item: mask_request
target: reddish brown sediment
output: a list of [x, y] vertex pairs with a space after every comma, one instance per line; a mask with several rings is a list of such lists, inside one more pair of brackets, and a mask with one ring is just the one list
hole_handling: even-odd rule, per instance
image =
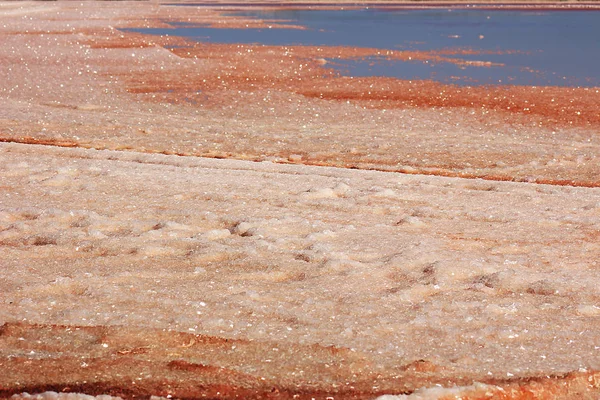
[[[448, 374], [431, 362], [424, 360], [415, 360], [393, 370], [379, 371], [359, 353], [333, 347], [288, 345], [280, 343], [228, 339], [162, 330], [140, 329], [118, 326], [101, 327], [12, 323], [3, 325], [0, 330], [0, 343], [4, 353], [20, 354], [0, 358], [0, 395], [4, 398], [25, 392], [40, 393], [47, 391], [119, 396], [125, 399], [154, 396], [181, 398], [248, 399], [309, 399], [313, 398], [356, 399], [370, 399], [384, 393], [410, 394], [422, 387], [438, 385], [450, 388], [464, 386], [461, 399], [495, 398], [516, 400], [527, 399], [574, 399], [583, 393], [600, 389], [600, 371], [579, 371], [557, 376], [523, 377], [502, 380], [479, 377], [478, 385], [467, 387], [472, 381], [456, 374]], [[456, 398], [454, 394], [435, 398]], [[24, 354], [39, 354], [35, 358]]]
[[[271, 46], [200, 44], [192, 47], [173, 49], [174, 53], [183, 57], [224, 61], [229, 67], [216, 77], [209, 73], [196, 77], [190, 76], [178, 87], [175, 79], [165, 75], [152, 75], [135, 79], [143, 80], [147, 86], [133, 87], [129, 90], [138, 93], [160, 91], [166, 87], [174, 90], [176, 99], [177, 90], [226, 87], [230, 90], [256, 90], [262, 88], [285, 90], [320, 99], [342, 101], [358, 101], [367, 106], [384, 109], [414, 107], [431, 108], [455, 107], [483, 111], [492, 110], [531, 116], [527, 121], [554, 126], [558, 125], [579, 126], [600, 126], [600, 88], [578, 88], [511, 86], [506, 85], [465, 87], [438, 83], [431, 81], [409, 81], [390, 78], [364, 78], [340, 77], [337, 73], [325, 68], [327, 63], [324, 59], [352, 59], [376, 57], [406, 61], [410, 60], [472, 64], [477, 62], [438, 56], [438, 52], [400, 51], [375, 49], [316, 46]], [[306, 64], [306, 69], [296, 69], [297, 64]], [[482, 66], [490, 66], [487, 61], [480, 61]], [[444, 54], [453, 54], [447, 49]]]
[[79, 147], [78, 143], [71, 141], [57, 139], [47, 138], [24, 137], [16, 138], [10, 138], [0, 137], [0, 142], [9, 143], [21, 143], [26, 144], [47, 145], [61, 147]]
[[[22, 353], [39, 353], [44, 355], [38, 359], [15, 356], [0, 359], [0, 367], [5, 373], [0, 379], [0, 397], [25, 392], [38, 392], [49, 390], [60, 392], [83, 392], [91, 394], [109, 394], [126, 398], [154, 395], [181, 398], [274, 398], [278, 399], [307, 398], [326, 395], [344, 399], [368, 399], [386, 389], [406, 392], [434, 381], [449, 383], [465, 379], [447, 378], [441, 380], [433, 374], [442, 372], [426, 362], [418, 360], [394, 371], [387, 371], [384, 376], [362, 354], [345, 349], [315, 345], [301, 346], [278, 343], [228, 339], [160, 330], [144, 330], [127, 327], [96, 327], [18, 324], [4, 324], [0, 334], [3, 351]], [[373, 391], [373, 385], [382, 387]]]
[[[427, 52], [389, 51], [374, 49], [313, 47], [200, 44], [192, 47], [181, 47], [172, 50], [174, 54], [188, 58], [218, 61], [215, 70], [194, 76], [191, 71], [185, 75], [185, 81], [179, 79], [181, 71], [169, 73], [152, 73], [130, 77], [129, 91], [133, 93], [152, 93], [169, 91], [168, 100], [178, 102], [190, 92], [202, 91], [206, 93], [225, 89], [229, 91], [270, 89], [288, 91], [323, 100], [351, 101], [367, 107], [386, 109], [415, 107], [422, 108], [459, 108], [472, 109], [485, 114], [490, 111], [506, 112], [505, 118], [510, 122], [531, 123], [549, 127], [572, 126], [595, 127], [600, 125], [600, 89], [594, 88], [533, 87], [525, 86], [482, 86], [466, 87], [443, 84], [431, 81], [409, 81], [390, 78], [363, 78], [341, 77], [335, 72], [326, 68], [326, 58], [363, 58], [371, 56], [380, 56], [390, 59], [462, 63], [467, 61], [442, 57]], [[297, 65], [305, 65], [304, 69], [297, 69]], [[219, 103], [206, 104], [221, 107]], [[164, 101], [164, 96], [157, 101]]]
[[[422, 175], [451, 177], [467, 179], [481, 179], [490, 181], [509, 182], [524, 182], [536, 184], [544, 184], [558, 186], [589, 187], [588, 188], [600, 187], [600, 183], [593, 179], [586, 180], [551, 179], [529, 178], [524, 178], [520, 179], [509, 175], [502, 175], [482, 174], [463, 172], [457, 172], [450, 169], [436, 168], [428, 168], [418, 169], [413, 167], [395, 168], [392, 166], [386, 166], [364, 163], [366, 164], [338, 164], [337, 166], [344, 168], [394, 172], [413, 175]], [[0, 142], [9, 143], [34, 144], [71, 148], [77, 147], [88, 148], [95, 148], [74, 142], [65, 141], [54, 139], [40, 139], [28, 137], [20, 138], [6, 138], [0, 137]], [[144, 149], [142, 152], [149, 153], [157, 153], [169, 155], [200, 157], [220, 159], [235, 158], [258, 162], [262, 161], [260, 158], [249, 156], [242, 157], [238, 155], [230, 153], [201, 153], [179, 152], [165, 150], [161, 151], [150, 149]], [[331, 161], [325, 160], [321, 161], [314, 159], [306, 159], [303, 163], [307, 165], [322, 166], [331, 166]], [[294, 164], [298, 162], [288, 160], [285, 154], [280, 154], [281, 158], [275, 162], [285, 164]], [[131, 147], [122, 147], [118, 150], [141, 152]]]
[[367, 105], [378, 108], [413, 107], [433, 108], [458, 107], [481, 111], [494, 110], [531, 117], [527, 119], [533, 123], [546, 124], [552, 127], [564, 125], [597, 127], [600, 122], [600, 89], [591, 88], [524, 87], [520, 86], [462, 87], [426, 81], [409, 82], [396, 80], [376, 78], [355, 79], [339, 78], [324, 86], [316, 83], [309, 89], [300, 89], [300, 93], [306, 96], [329, 100], [356, 101], [365, 101]]
[[214, 9], [209, 7], [204, 9], [202, 13], [195, 12], [187, 7], [170, 7], [166, 5], [163, 7], [168, 10], [168, 18], [154, 26], [172, 27], [176, 24], [183, 24], [186, 26], [198, 26], [218, 28], [257, 29], [293, 29], [302, 30], [307, 29], [303, 26], [294, 24], [289, 21], [279, 19], [275, 20], [229, 15], [229, 12], [235, 12], [238, 7], [219, 7]]

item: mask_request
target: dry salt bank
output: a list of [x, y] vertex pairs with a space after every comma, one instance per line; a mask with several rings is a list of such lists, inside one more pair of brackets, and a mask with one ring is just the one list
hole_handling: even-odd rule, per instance
[[59, 389], [77, 383], [84, 392], [119, 394], [133, 384], [177, 397], [221, 388], [223, 376], [233, 376], [227, 395], [266, 393], [274, 387], [287, 392], [337, 393], [344, 398], [353, 393], [409, 392], [425, 386], [471, 385], [475, 382], [500, 385], [524, 385], [552, 375], [566, 388], [571, 379], [579, 391], [598, 366], [598, 332], [597, 237], [600, 193], [597, 189], [496, 182], [230, 160], [217, 160], [3, 143], [2, 247], [2, 318], [3, 386], [16, 393], [41, 388]]

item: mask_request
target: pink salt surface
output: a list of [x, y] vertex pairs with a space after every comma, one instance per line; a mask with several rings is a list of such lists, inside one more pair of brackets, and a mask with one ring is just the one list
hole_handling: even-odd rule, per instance
[[[597, 398], [600, 345], [600, 190], [598, 186], [598, 90], [497, 88], [506, 99], [482, 101], [479, 89], [458, 89], [425, 82], [337, 78], [325, 69], [321, 58], [360, 50], [323, 48], [197, 45], [170, 51], [164, 45], [188, 45], [180, 40], [123, 33], [115, 27], [154, 26], [174, 21], [217, 19], [216, 11], [163, 6], [156, 3], [17, 3], [0, 3], [0, 98], [0, 251], [0, 368], [0, 395], [51, 390], [135, 396], [294, 398], [372, 398], [387, 393], [409, 393], [427, 398], [502, 392], [521, 399], [534, 392], [554, 398]], [[535, 99], [539, 111], [505, 109]], [[223, 340], [237, 340], [244, 351], [222, 350]], [[556, 116], [542, 101], [549, 95], [558, 103]], [[274, 357], [272, 348], [285, 347], [285, 357]], [[398, 97], [398, 89], [414, 90], [414, 96]], [[436, 392], [435, 385], [463, 387]]]

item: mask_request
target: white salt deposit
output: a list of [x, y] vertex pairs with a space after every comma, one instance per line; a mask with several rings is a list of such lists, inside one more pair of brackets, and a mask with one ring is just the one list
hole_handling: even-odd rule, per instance
[[311, 199], [332, 198], [338, 197], [338, 194], [334, 189], [330, 188], [312, 188], [308, 191], [303, 193], [303, 197]]
[[[493, 392], [498, 390], [498, 387], [479, 383], [476, 382], [472, 385], [460, 387], [453, 387], [447, 388], [439, 386], [437, 387], [425, 388], [419, 389], [409, 395], [383, 395], [376, 398], [376, 400], [422, 400], [451, 399], [460, 400], [464, 396], [470, 392], [477, 391], [483, 391], [485, 398], [493, 398]], [[485, 395], [487, 388], [489, 395]]]
[[[246, 90], [227, 90], [222, 66], [246, 68], [225, 49], [208, 52], [206, 59], [182, 57], [157, 44], [117, 40], [124, 37], [114, 26], [151, 24], [178, 12], [172, 6], [65, 2], [58, 4], [0, 3], [0, 62], [1, 132], [3, 140], [40, 141], [59, 145], [131, 151], [125, 152], [0, 143], [0, 322], [155, 328], [264, 342], [318, 344], [364, 354], [364, 370], [386, 372], [423, 359], [438, 373], [479, 379], [550, 375], [581, 369], [600, 369], [600, 261], [600, 190], [354, 170], [145, 154], [149, 152], [226, 157], [297, 164], [306, 162], [417, 173], [460, 173], [489, 176], [597, 181], [599, 147], [594, 129], [530, 125], [525, 115], [457, 107], [400, 107], [384, 110], [353, 101], [332, 101], [303, 96], [294, 76], [280, 73], [298, 59], [286, 56], [269, 65], [256, 65], [248, 74], [267, 85]], [[168, 79], [181, 80], [185, 75], [219, 80], [217, 90], [207, 90], [196, 104], [174, 104], [182, 98], [167, 93]], [[399, 398], [432, 398], [443, 394], [458, 395], [469, 388], [427, 388]], [[15, 398], [90, 398], [85, 395], [46, 393]], [[137, 88], [142, 81], [161, 81], [157, 88]], [[6, 360], [16, 355], [0, 347], [0, 355]], [[204, 89], [192, 79], [193, 92]], [[261, 61], [244, 54], [240, 60]]]
[[202, 237], [208, 240], [217, 240], [226, 238], [231, 235], [231, 232], [227, 229], [214, 229], [216, 230], [211, 230], [206, 232], [202, 234]]
[[580, 305], [577, 307], [577, 311], [580, 315], [584, 316], [593, 317], [600, 317], [600, 302], [599, 305], [592, 305], [588, 304], [584, 305]]
[[[8, 144], [0, 144], [2, 186], [13, 189], [0, 192], [0, 243], [4, 255], [0, 272], [0, 320], [87, 325], [129, 325], [172, 329], [225, 337], [321, 344], [356, 349], [371, 355], [374, 368], [387, 368], [422, 358], [450, 371], [467, 371], [474, 376], [506, 376], [506, 371], [523, 374], [557, 373], [584, 368], [598, 368], [598, 314], [600, 244], [596, 241], [600, 215], [590, 204], [600, 203], [600, 190], [495, 182], [493, 191], [483, 190], [462, 179], [300, 166]], [[66, 180], [60, 190], [39, 183], [67, 169], [78, 171], [77, 179]], [[82, 190], [81, 181], [95, 185], [94, 191]], [[201, 301], [206, 307], [187, 306]]]

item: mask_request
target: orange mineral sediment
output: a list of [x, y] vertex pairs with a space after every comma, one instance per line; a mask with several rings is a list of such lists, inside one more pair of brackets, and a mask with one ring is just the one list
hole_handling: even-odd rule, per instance
[[[370, 399], [383, 394], [416, 394], [425, 398], [450, 399], [460, 398], [470, 400], [489, 398], [508, 400], [543, 399], [576, 399], [583, 393], [600, 389], [600, 373], [595, 371], [578, 371], [559, 376], [524, 377], [502, 380], [484, 378], [474, 384], [469, 384], [469, 379], [449, 374], [428, 361], [416, 360], [394, 370], [378, 371], [359, 353], [344, 349], [315, 345], [309, 346], [227, 339], [168, 331], [122, 327], [103, 327], [9, 323], [0, 327], [0, 341], [4, 350], [19, 353], [42, 354], [34, 359], [23, 356], [0, 357], [0, 367], [5, 371], [0, 378], [0, 396], [19, 398], [19, 393], [66, 392], [118, 396], [126, 399], [153, 396], [182, 398], [249, 399], [309, 399], [313, 398], [356, 399]], [[260, 359], [269, 359], [269, 363], [260, 363]], [[435, 389], [418, 389], [437, 385]]]

